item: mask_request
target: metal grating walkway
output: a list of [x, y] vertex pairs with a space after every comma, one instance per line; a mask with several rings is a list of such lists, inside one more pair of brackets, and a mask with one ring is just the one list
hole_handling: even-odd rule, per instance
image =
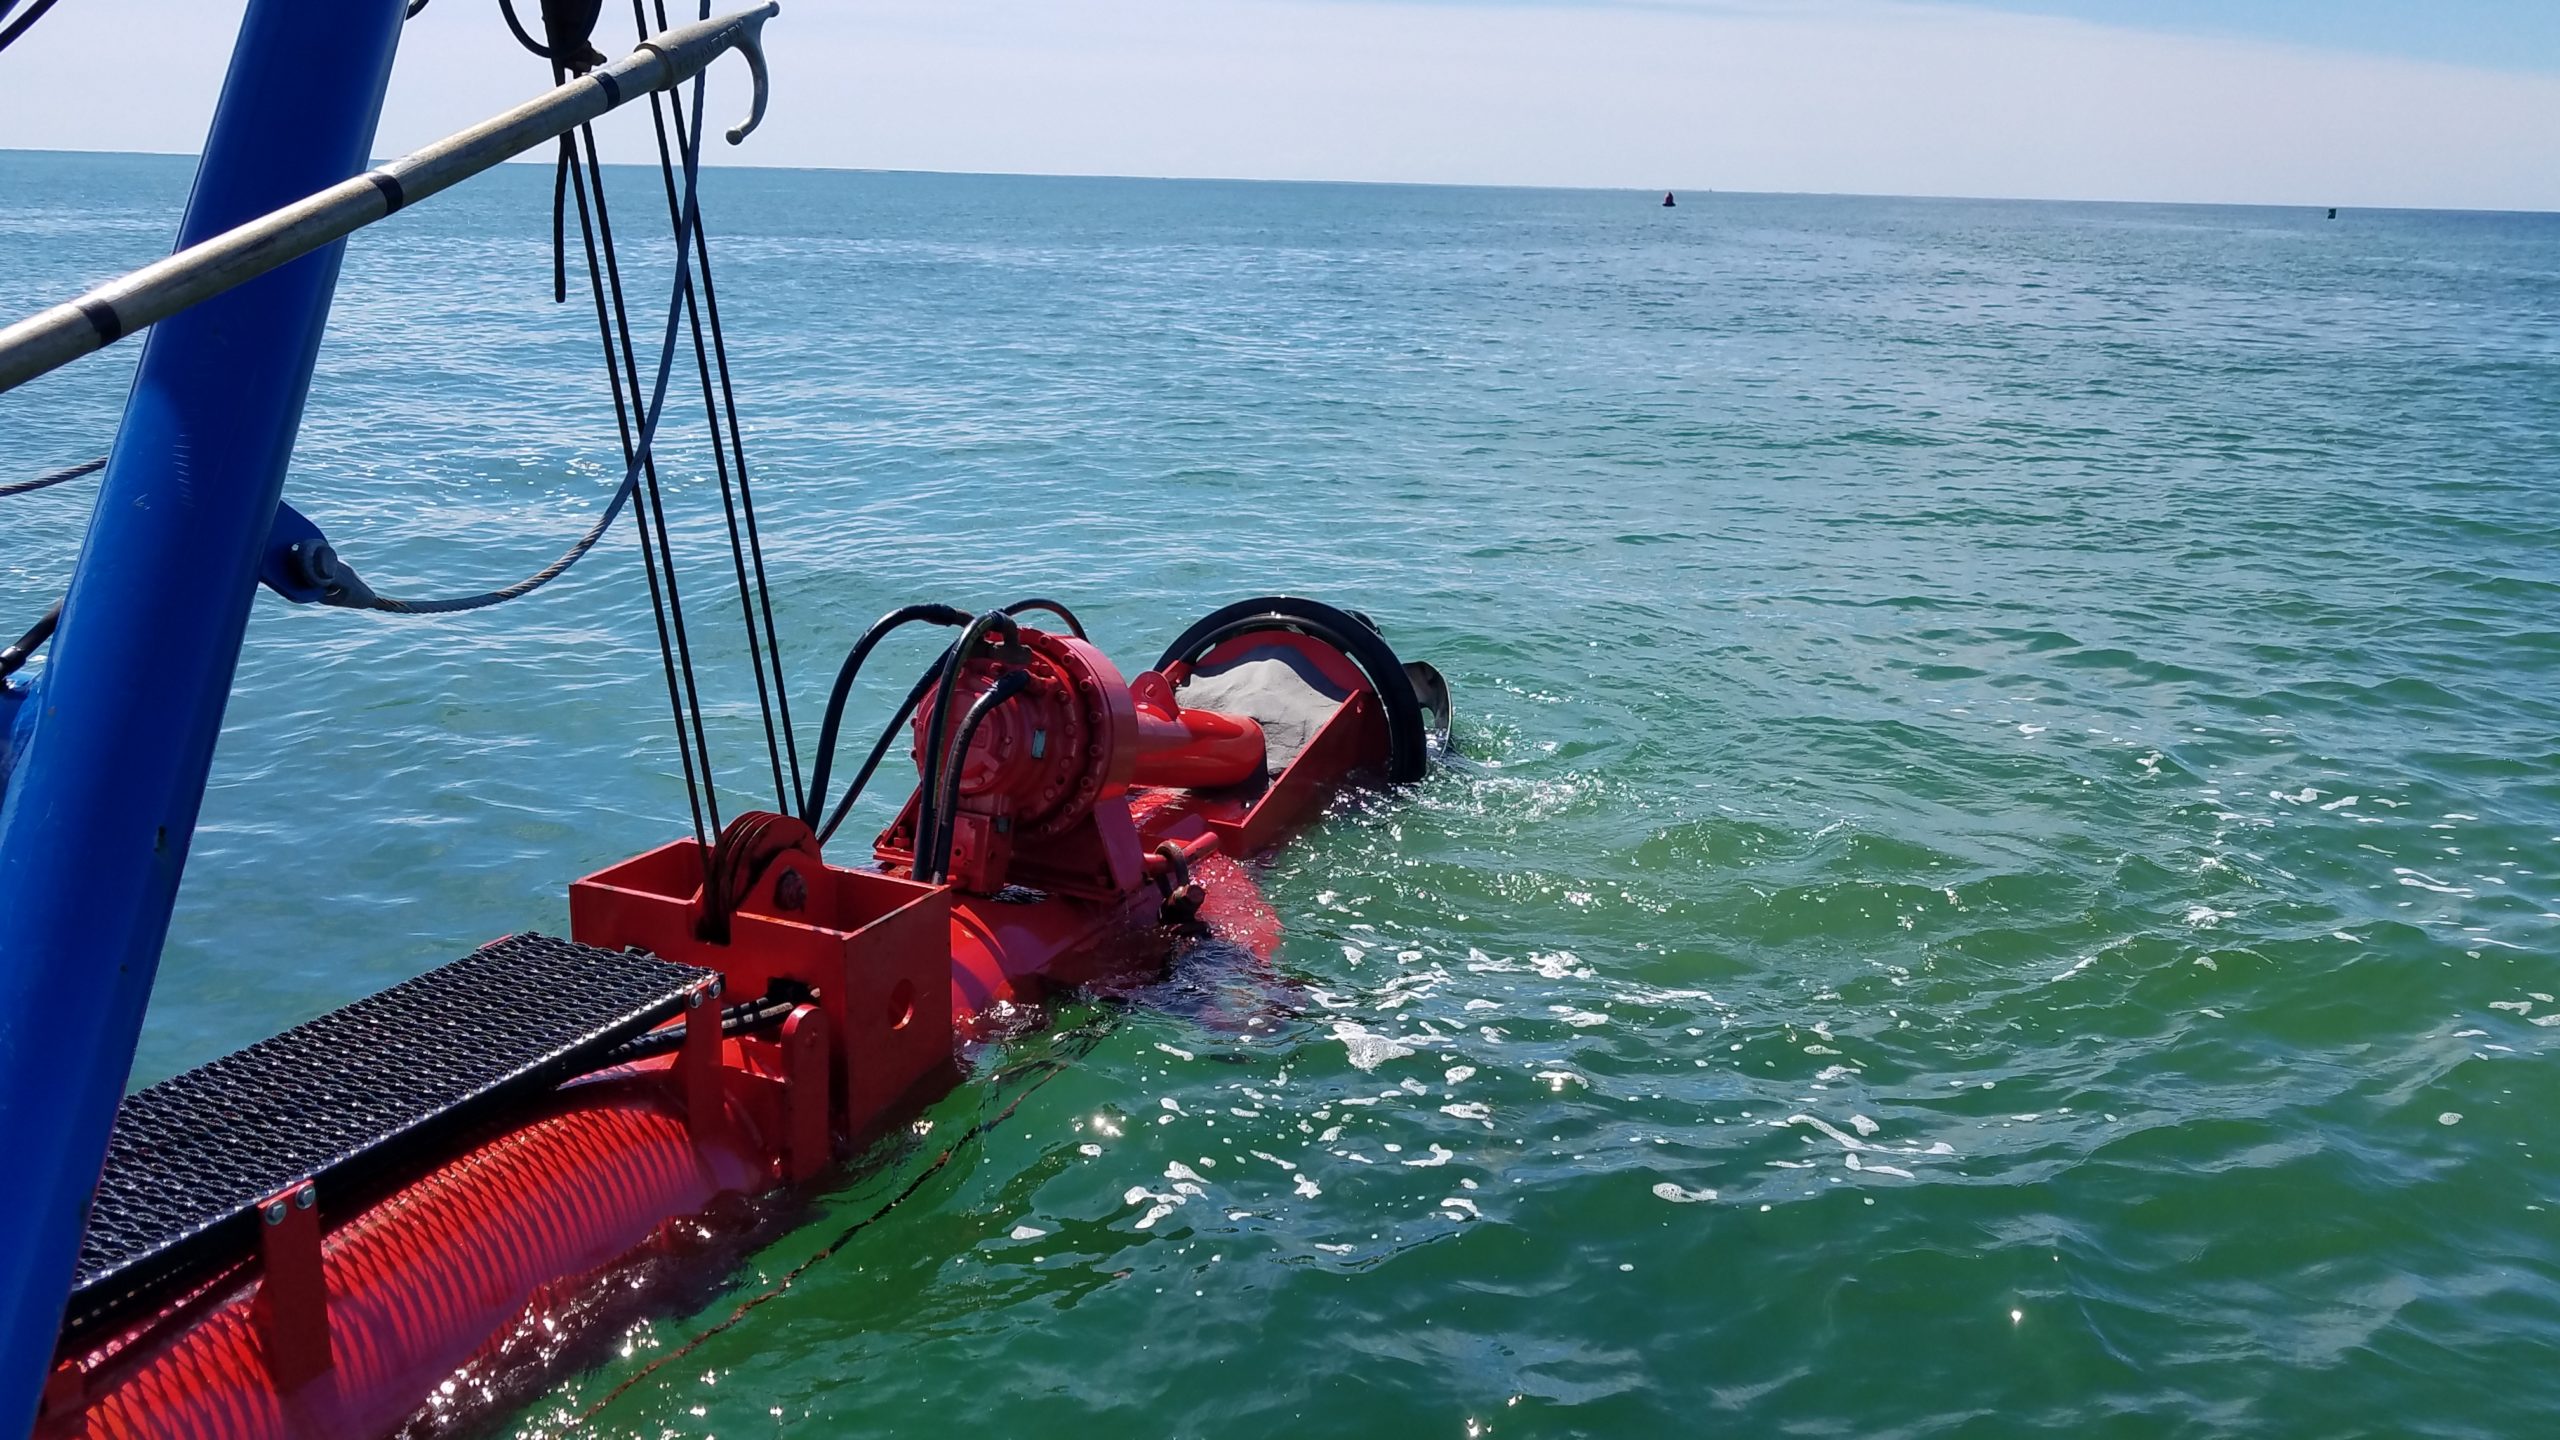
[[496, 941], [469, 956], [134, 1094], [121, 1102], [78, 1260], [69, 1323], [74, 1328], [139, 1292], [203, 1263], [231, 1260], [255, 1248], [257, 1202], [301, 1178], [321, 1181], [324, 1207], [334, 1187], [378, 1175], [511, 1099], [546, 1090], [592, 1066], [611, 1047], [679, 1012], [686, 991], [715, 973], [639, 953], [610, 951], [527, 933]]

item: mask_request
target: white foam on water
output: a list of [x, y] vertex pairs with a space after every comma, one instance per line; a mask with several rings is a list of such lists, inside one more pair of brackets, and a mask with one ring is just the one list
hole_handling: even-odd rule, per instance
[[1400, 1162], [1405, 1166], [1419, 1168], [1431, 1168], [1444, 1165], [1454, 1157], [1454, 1152], [1435, 1142], [1429, 1146], [1428, 1157], [1409, 1159]]
[[1488, 1106], [1480, 1103], [1456, 1103], [1440, 1107], [1442, 1113], [1464, 1120], [1489, 1121], [1491, 1112]]
[[1441, 1208], [1450, 1213], [1452, 1218], [1481, 1218], [1481, 1212], [1474, 1202], [1466, 1198], [1453, 1196], [1445, 1198], [1437, 1203]]
[[1345, 1044], [1350, 1064], [1363, 1072], [1375, 1070], [1380, 1064], [1416, 1053], [1414, 1047], [1392, 1037], [1371, 1032], [1352, 1021], [1335, 1021], [1333, 1036]]
[[1154, 1044], [1155, 1049], [1184, 1061], [1191, 1061], [1196, 1058], [1194, 1053], [1163, 1042], [1158, 1042]]
[[1009, 1233], [1009, 1238], [1015, 1241], [1025, 1241], [1040, 1238], [1048, 1234], [1048, 1230], [1028, 1224], [1018, 1224]]
[[1468, 1065], [1451, 1066], [1444, 1074], [1444, 1084], [1454, 1087], [1477, 1074], [1476, 1067]]
[[1078, 1152], [1082, 1155], [1089, 1157], [1099, 1157], [1102, 1153], [1102, 1147], [1094, 1143], [1085, 1143], [1078, 1146]]
[[1717, 1200], [1718, 1192], [1711, 1188], [1688, 1190], [1674, 1183], [1665, 1181], [1652, 1186], [1652, 1194], [1670, 1203], [1696, 1203]]
[[1296, 1176], [1294, 1189], [1295, 1193], [1306, 1198], [1315, 1198], [1322, 1194], [1321, 1187], [1305, 1174], [1301, 1173]]
[[2447, 1111], [2440, 1114], [2437, 1118], [2439, 1124], [2447, 1127], [2459, 1124], [2464, 1117], [2458, 1112]]
[[1338, 1255], [1348, 1255], [1354, 1253], [1355, 1247], [1348, 1244], [1337, 1244], [1315, 1243], [1311, 1248], [1324, 1253]]
[[1846, 1133], [1818, 1117], [1805, 1114], [1798, 1114], [1788, 1117], [1782, 1124], [1787, 1125], [1809, 1125], [1831, 1138], [1848, 1150], [1857, 1151], [1869, 1148], [1863, 1141]]

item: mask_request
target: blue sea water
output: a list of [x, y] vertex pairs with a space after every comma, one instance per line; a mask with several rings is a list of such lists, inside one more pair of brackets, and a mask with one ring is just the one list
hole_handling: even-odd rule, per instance
[[[1196, 967], [1133, 1006], [1080, 1004], [994, 1054], [928, 1119], [946, 1135], [1018, 1104], [985, 1141], [741, 1323], [685, 1347], [913, 1178], [930, 1151], [873, 1156], [710, 1297], [644, 1321], [496, 1422], [522, 1435], [1370, 1435], [2535, 1434], [2560, 1407], [2560, 1082], [2553, 1078], [2560, 737], [2560, 218], [1814, 197], [1489, 190], [720, 170], [703, 187], [796, 705], [805, 723], [844, 644], [893, 604], [1057, 595], [1132, 667], [1208, 608], [1277, 589], [1359, 605], [1454, 684], [1457, 757], [1412, 793], [1348, 807], [1264, 877], [1288, 934], [1275, 978]], [[627, 533], [555, 587], [501, 611], [430, 621], [258, 603], [135, 1078], [153, 1080], [523, 927], [560, 928], [568, 880], [687, 828], [653, 633]], [[380, 588], [417, 595], [479, 589], [532, 571], [590, 523], [619, 474], [591, 315], [549, 303], [548, 170], [520, 168], [419, 206], [354, 241], [287, 493]], [[24, 314], [164, 249], [190, 172], [174, 158], [0, 154], [0, 312]], [[663, 444], [729, 808], [769, 791], [697, 403], [680, 380]], [[0, 479], [102, 452], [129, 376], [131, 345], [0, 399]], [[78, 484], [0, 504], [0, 620], [31, 618], [62, 589], [94, 492]], [[616, 174], [636, 313], [656, 314], [668, 265], [655, 176]], [[1074, 1059], [1035, 1090], [1018, 1067]]]

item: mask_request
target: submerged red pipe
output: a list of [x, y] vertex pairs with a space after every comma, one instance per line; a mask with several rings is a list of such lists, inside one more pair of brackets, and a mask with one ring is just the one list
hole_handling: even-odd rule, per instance
[[[415, 1412], [440, 1383], [493, 1343], [547, 1288], [589, 1277], [656, 1240], [671, 1217], [699, 1214], [721, 1193], [751, 1193], [768, 1183], [757, 1132], [734, 1096], [730, 1141], [698, 1144], [664, 1065], [651, 1071], [603, 1077], [566, 1088], [532, 1116], [334, 1226], [324, 1243], [329, 1367], [289, 1394], [273, 1384], [256, 1307], [257, 1280], [243, 1278], [181, 1326], [143, 1327], [100, 1348], [93, 1379], [57, 1374], [40, 1437], [346, 1437], [385, 1434]], [[85, 1387], [95, 1392], [77, 1407], [59, 1404]]]

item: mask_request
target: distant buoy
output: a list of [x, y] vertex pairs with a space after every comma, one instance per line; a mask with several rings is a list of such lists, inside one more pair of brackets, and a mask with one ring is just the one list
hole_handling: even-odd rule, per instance
[[[1676, 199], [1673, 193], [1667, 191], [1662, 201], [1662, 206], [1667, 208], [1676, 206]], [[2332, 218], [2334, 218], [2334, 212], [2332, 212]]]
[[2338, 211], [2336, 207], [2329, 207], [2327, 211], [2327, 219], [2333, 221], [2337, 219], [2338, 215]]

